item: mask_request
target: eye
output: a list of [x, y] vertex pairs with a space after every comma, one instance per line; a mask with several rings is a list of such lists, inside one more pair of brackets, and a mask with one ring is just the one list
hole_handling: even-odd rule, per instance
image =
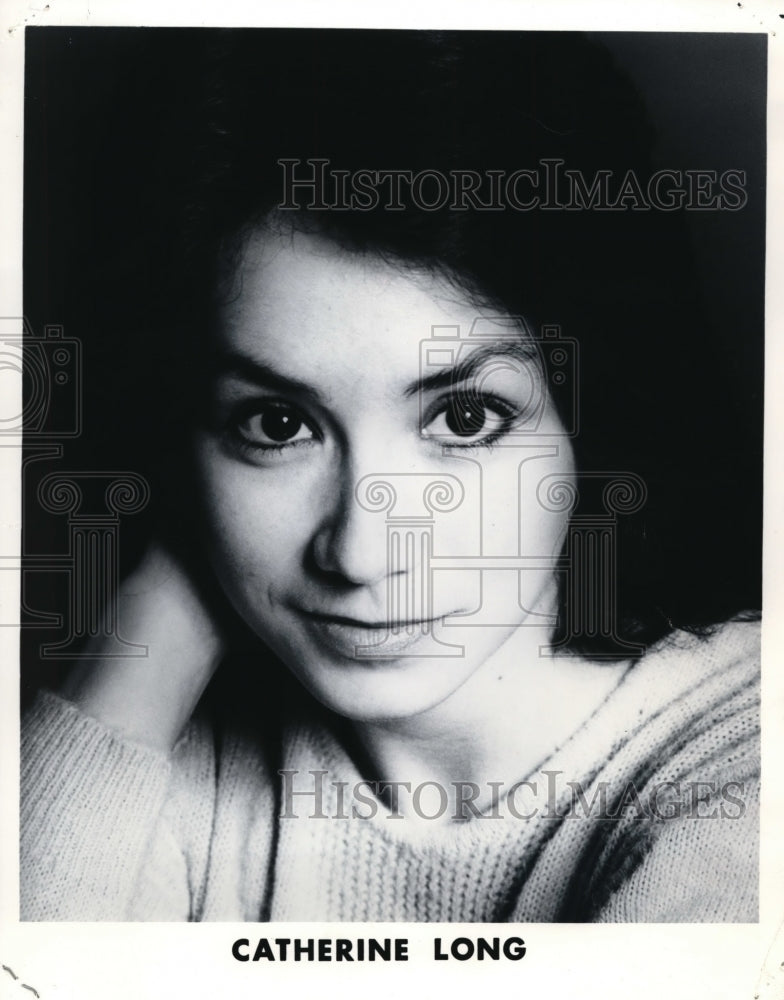
[[429, 416], [423, 428], [424, 437], [439, 439], [445, 446], [456, 447], [489, 446], [509, 430], [514, 422], [515, 412], [512, 406], [499, 399], [469, 391], [454, 393], [445, 400], [439, 402]]
[[242, 443], [262, 449], [277, 449], [315, 439], [315, 434], [299, 411], [289, 404], [278, 402], [253, 403], [252, 408], [246, 408], [245, 412], [240, 414], [234, 423], [236, 433]]

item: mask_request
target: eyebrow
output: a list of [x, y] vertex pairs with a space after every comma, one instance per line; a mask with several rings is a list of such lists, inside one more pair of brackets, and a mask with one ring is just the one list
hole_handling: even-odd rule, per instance
[[521, 340], [487, 344], [479, 347], [467, 357], [453, 366], [443, 368], [430, 375], [423, 376], [407, 386], [404, 392], [405, 397], [409, 398], [425, 391], [431, 391], [443, 388], [449, 388], [473, 377], [477, 370], [490, 359], [506, 357], [525, 362], [540, 361], [536, 344]]
[[[539, 354], [535, 343], [524, 341], [493, 342], [478, 347], [456, 365], [442, 368], [432, 374], [421, 377], [407, 385], [403, 392], [404, 398], [410, 398], [424, 392], [451, 387], [469, 379], [490, 359], [504, 357], [526, 362], [539, 361]], [[280, 373], [265, 363], [236, 352], [220, 353], [215, 359], [216, 376], [238, 377], [262, 387], [286, 393], [298, 393], [319, 400], [323, 398], [319, 390], [307, 383]]]
[[304, 394], [318, 399], [322, 397], [317, 389], [305, 382], [283, 375], [264, 363], [242, 354], [232, 352], [220, 354], [215, 358], [217, 376], [238, 377], [262, 387], [274, 389], [283, 392]]

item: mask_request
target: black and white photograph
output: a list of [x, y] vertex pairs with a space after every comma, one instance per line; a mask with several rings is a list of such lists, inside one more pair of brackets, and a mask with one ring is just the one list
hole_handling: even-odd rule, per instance
[[[656, 973], [636, 995], [694, 996], [700, 967], [728, 959], [718, 940], [764, 957], [783, 915], [764, 868], [782, 861], [767, 844], [760, 808], [777, 804], [775, 760], [761, 757], [781, 720], [760, 708], [761, 648], [775, 566], [763, 552], [763, 487], [770, 488], [770, 359], [770, 143], [770, 24], [738, 30], [635, 30], [564, 23], [529, 27], [521, 16], [514, 25], [215, 24], [28, 23], [23, 29], [22, 308], [3, 308], [3, 365], [22, 392], [2, 411], [3, 452], [18, 463], [19, 550], [2, 558], [17, 585], [15, 605], [3, 600], [3, 634], [18, 636], [18, 925], [29, 955], [40, 929], [87, 949], [80, 925], [112, 942], [179, 942], [187, 924], [213, 924], [187, 951], [220, 957], [239, 995], [314, 988], [326, 969], [392, 990], [406, 962], [448, 985], [461, 969], [475, 988], [541, 989], [571, 941], [634, 942], [602, 995], [628, 996], [623, 977], [641, 974], [644, 939], [677, 962], [695, 936], [694, 966], [683, 978]], [[179, 961], [166, 995], [206, 996], [207, 984]], [[3, 989], [67, 996], [43, 990], [8, 958]], [[703, 977], [711, 996], [759, 988], [757, 967], [722, 991]], [[574, 968], [552, 989], [573, 996], [580, 973]]]

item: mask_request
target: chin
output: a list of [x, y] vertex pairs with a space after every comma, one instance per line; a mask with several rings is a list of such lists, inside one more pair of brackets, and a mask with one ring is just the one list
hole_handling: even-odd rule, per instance
[[356, 722], [381, 722], [407, 719], [424, 713], [448, 699], [468, 678], [473, 671], [463, 658], [410, 657], [395, 659], [358, 660], [339, 663], [325, 662], [322, 657], [315, 668], [290, 667], [291, 671], [304, 687], [325, 707], [336, 714]]

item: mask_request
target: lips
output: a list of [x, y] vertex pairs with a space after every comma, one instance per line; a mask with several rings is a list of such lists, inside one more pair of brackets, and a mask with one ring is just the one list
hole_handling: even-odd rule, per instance
[[371, 661], [378, 658], [390, 658], [413, 649], [421, 639], [432, 632], [434, 625], [442, 622], [441, 618], [390, 623], [374, 621], [370, 622], [346, 617], [301, 610], [300, 613], [309, 631], [318, 643], [342, 657], [354, 660]]

